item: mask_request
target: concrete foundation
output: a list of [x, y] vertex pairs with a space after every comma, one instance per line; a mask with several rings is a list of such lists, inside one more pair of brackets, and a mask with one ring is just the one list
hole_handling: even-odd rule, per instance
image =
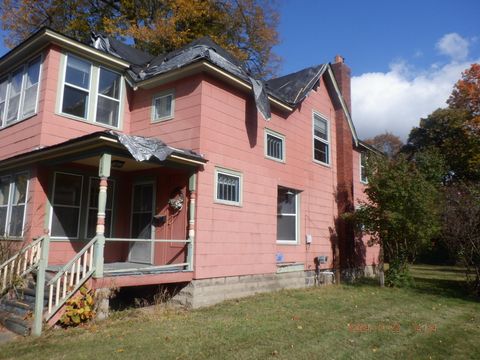
[[196, 308], [213, 305], [226, 300], [241, 298], [257, 294], [285, 289], [292, 289], [309, 287], [317, 285], [326, 285], [332, 283], [332, 276], [322, 274], [317, 278], [314, 271], [296, 271], [290, 272], [273, 274], [251, 275], [194, 280], [186, 286], [172, 298], [173, 302], [189, 308]]

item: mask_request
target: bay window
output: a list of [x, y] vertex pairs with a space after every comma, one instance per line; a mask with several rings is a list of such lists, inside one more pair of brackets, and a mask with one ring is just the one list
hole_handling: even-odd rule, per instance
[[88, 61], [79, 58], [71, 54], [67, 54], [63, 82], [63, 91], [61, 103], [61, 113], [67, 115], [83, 120], [109, 126], [110, 127], [119, 128], [119, 123], [121, 96], [121, 88], [122, 78], [120, 74], [96, 65]]
[[25, 213], [27, 200], [28, 186], [28, 173], [21, 173], [17, 174], [0, 177], [0, 237], [19, 237], [23, 236], [25, 219]]
[[0, 128], [12, 124], [35, 114], [36, 111], [39, 87], [41, 60], [39, 55], [31, 61], [19, 67], [13, 72], [0, 80]]

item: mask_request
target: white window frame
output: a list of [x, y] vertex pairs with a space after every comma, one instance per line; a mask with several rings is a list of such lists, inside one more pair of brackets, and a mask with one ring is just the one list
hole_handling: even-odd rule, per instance
[[[241, 207], [243, 203], [243, 173], [233, 170], [220, 167], [215, 167], [214, 178], [214, 202], [220, 204], [236, 206]], [[231, 201], [218, 198], [218, 177], [220, 173], [227, 176], [236, 177], [239, 179], [239, 187], [238, 191], [239, 195], [239, 201]]]
[[[86, 207], [85, 233], [85, 237], [89, 236], [88, 235], [89, 215], [90, 210], [98, 210], [98, 204], [94, 207], [90, 207], [90, 201], [92, 193], [92, 189], [91, 186], [94, 179], [100, 180], [99, 176], [90, 176], [88, 183], [88, 195]], [[110, 222], [110, 237], [113, 237], [113, 224], [115, 200], [115, 180], [111, 179], [106, 180], [111, 183], [112, 189], [112, 201], [110, 209], [106, 207], [105, 210], [111, 211]], [[109, 187], [110, 189], [110, 184]]]
[[[61, 67], [61, 73], [59, 87], [59, 95], [57, 98], [57, 114], [61, 116], [80, 121], [111, 129], [122, 129], [123, 110], [124, 98], [124, 76], [117, 71], [97, 64], [89, 60], [75, 54], [69, 52], [63, 54], [63, 63]], [[65, 85], [66, 85], [84, 92], [88, 91], [88, 97], [86, 114], [86, 118], [81, 117], [63, 112], [63, 105]], [[69, 56], [73, 57], [90, 64], [90, 71], [89, 88], [88, 90], [66, 82], [66, 75], [68, 59]], [[117, 126], [113, 126], [96, 121], [96, 117], [98, 100], [98, 96], [101, 96], [107, 99], [118, 101], [119, 107], [117, 122]], [[120, 75], [119, 99], [111, 98], [107, 96], [100, 94], [98, 90], [99, 86], [100, 70], [101, 68]]]
[[[165, 121], [170, 120], [174, 118], [175, 108], [175, 92], [173, 89], [169, 89], [158, 93], [153, 96], [152, 101], [151, 122], [152, 123], [159, 123]], [[160, 117], [156, 118], [156, 100], [161, 98], [168, 97], [171, 96], [172, 99], [171, 104], [171, 111], [169, 115], [167, 115]]]
[[[8, 200], [7, 205], [2, 205], [2, 207], [6, 207], [7, 210], [6, 215], [5, 231], [4, 234], [0, 234], [0, 237], [5, 237], [8, 239], [16, 240], [17, 239], [22, 240], [24, 235], [26, 220], [27, 209], [30, 183], [30, 175], [28, 171], [24, 171], [11, 174], [7, 174], [0, 176], [0, 178], [9, 178], [9, 189]], [[13, 204], [13, 199], [15, 184], [15, 178], [20, 175], [26, 175], [27, 179], [27, 183], [26, 190], [23, 216], [22, 225], [22, 231], [20, 236], [10, 236], [11, 217]]]
[[360, 182], [363, 184], [368, 184], [368, 179], [366, 174], [364, 179], [362, 173], [363, 175], [362, 169], [365, 170], [365, 165], [362, 164], [362, 159], [365, 155], [366, 157], [366, 153], [362, 151], [362, 152], [359, 153], [359, 174]]
[[[6, 128], [27, 119], [36, 115], [38, 111], [38, 102], [42, 76], [43, 64], [43, 54], [37, 54], [30, 59], [7, 74], [0, 76], [0, 81], [5, 80], [7, 81], [7, 85], [4, 103], [4, 109], [3, 118], [0, 118], [0, 129]], [[28, 66], [37, 59], [40, 59], [39, 76], [35, 101], [35, 107], [33, 112], [27, 115], [23, 115], [24, 102], [26, 90], [26, 81]], [[19, 103], [17, 111], [17, 115], [15, 119], [7, 124], [7, 117], [10, 99], [11, 83], [12, 75], [19, 70], [21, 70], [22, 74]]]
[[[330, 166], [331, 160], [331, 150], [330, 137], [331, 139], [330, 132], [330, 122], [327, 117], [316, 111], [312, 111], [312, 156], [313, 162], [326, 166]], [[323, 162], [319, 160], [315, 159], [315, 140], [319, 140], [327, 146], [327, 162]], [[327, 128], [327, 140], [323, 139], [319, 137], [315, 136], [315, 118], [317, 116], [321, 120], [326, 122]]]
[[[277, 209], [278, 207], [278, 188], [283, 188], [294, 192], [295, 200], [295, 215], [291, 214], [281, 214], [282, 215], [295, 216], [295, 235], [296, 239], [288, 240], [280, 240], [276, 239], [276, 244], [287, 245], [298, 245], [300, 237], [300, 215], [299, 217], [301, 201], [300, 200], [300, 191], [288, 187], [282, 186], [277, 186]], [[280, 213], [276, 212], [276, 217]], [[276, 233], [276, 237], [279, 235]]]
[[54, 178], [52, 192], [52, 197], [50, 207], [49, 232], [51, 235], [52, 233], [53, 213], [55, 205], [55, 194], [57, 174], [63, 174], [72, 176], [76, 176], [81, 178], [80, 194], [79, 204], [78, 206], [64, 205], [58, 205], [62, 207], [73, 208], [78, 208], [79, 212], [77, 226], [77, 233], [75, 237], [59, 236], [51, 236], [52, 239], [59, 239], [66, 240], [64, 239], [74, 240], [78, 240], [80, 236], [80, 227], [82, 215], [83, 188], [84, 182], [84, 176], [79, 174], [66, 172], [62, 171], [55, 171], [54, 174]]
[[[264, 135], [264, 154], [266, 158], [279, 162], [284, 163], [286, 162], [286, 137], [283, 135], [277, 132], [267, 128], [265, 128]], [[271, 136], [280, 140], [281, 140], [282, 144], [282, 153], [281, 158], [278, 158], [268, 155], [268, 136]]]

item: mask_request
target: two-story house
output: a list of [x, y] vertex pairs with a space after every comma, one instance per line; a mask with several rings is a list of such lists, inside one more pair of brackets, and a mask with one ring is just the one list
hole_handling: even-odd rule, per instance
[[[369, 147], [359, 141], [351, 118], [350, 70], [338, 55], [333, 64], [324, 64], [264, 82], [250, 76], [241, 63], [208, 39], [202, 39], [174, 52], [155, 57], [100, 35], [89, 46], [49, 29], [42, 29], [0, 58], [0, 235], [22, 248], [16, 258], [0, 266], [0, 281], [5, 290], [11, 285], [12, 271], [21, 276], [33, 269], [43, 284], [46, 266], [46, 295], [48, 299], [44, 318], [53, 322], [65, 301], [85, 283], [96, 289], [161, 284], [179, 284], [178, 299], [194, 307], [277, 288], [311, 286], [319, 273], [329, 274], [355, 270], [370, 271], [378, 262], [378, 248], [367, 246], [366, 240], [357, 237], [339, 215], [352, 210], [362, 195], [366, 180], [362, 159]], [[37, 286], [37, 297], [44, 291]]]

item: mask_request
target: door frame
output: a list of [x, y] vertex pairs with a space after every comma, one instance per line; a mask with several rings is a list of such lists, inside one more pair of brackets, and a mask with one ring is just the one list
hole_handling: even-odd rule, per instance
[[[135, 193], [134, 188], [138, 185], [152, 185], [152, 222], [150, 227], [151, 229], [150, 234], [150, 238], [153, 240], [155, 237], [155, 227], [153, 224], [153, 217], [156, 212], [156, 180], [146, 180], [144, 181], [137, 181], [133, 182], [132, 187], [131, 203], [130, 212], [130, 238], [133, 239], [133, 235], [132, 234], [133, 230], [132, 223], [133, 225], [134, 199]], [[143, 263], [153, 265], [154, 261], [154, 255], [155, 243], [151, 241], [150, 263], [146, 262], [134, 261], [138, 263]], [[131, 248], [133, 244], [132, 241], [129, 246], [128, 261], [131, 262]]]

